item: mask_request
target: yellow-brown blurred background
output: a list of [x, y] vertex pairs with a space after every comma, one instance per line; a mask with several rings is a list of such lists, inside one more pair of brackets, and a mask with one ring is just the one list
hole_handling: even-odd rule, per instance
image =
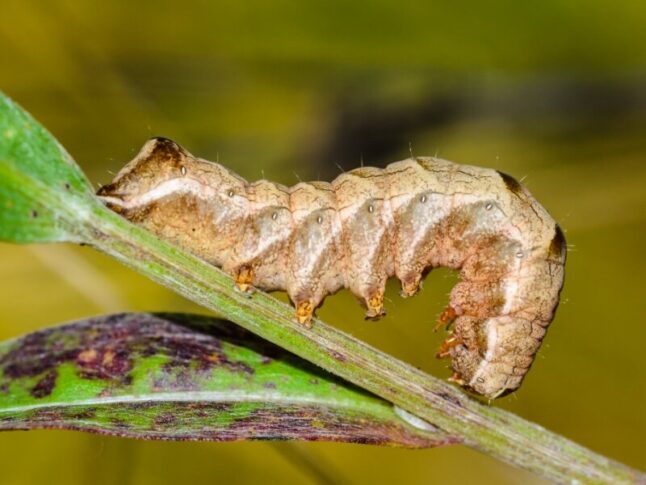
[[[195, 154], [224, 163], [248, 179], [267, 178], [291, 185], [300, 179], [329, 178], [361, 163], [380, 166], [413, 154], [439, 156], [459, 162], [493, 167], [519, 177], [565, 228], [570, 250], [562, 304], [534, 367], [518, 393], [494, 403], [616, 459], [642, 469], [646, 466], [644, 398], [645, 327], [646, 115], [646, 3], [635, 0], [513, 2], [259, 1], [28, 1], [4, 0], [0, 5], [0, 87], [52, 131], [76, 159], [94, 183], [106, 183], [151, 135], [163, 135], [177, 140]], [[0, 433], [0, 483], [298, 483], [540, 483], [537, 479], [463, 447], [416, 451], [333, 444], [247, 443], [226, 444], [138, 442], [67, 432]], [[44, 326], [99, 313], [129, 310], [202, 311], [190, 303], [87, 248], [64, 246], [20, 247], [2, 244], [0, 248], [0, 338], [9, 338]], [[346, 292], [329, 299], [320, 313], [325, 320], [437, 376], [448, 377], [447, 364], [432, 357], [443, 336], [430, 331], [456, 277], [441, 270], [431, 274], [420, 297], [401, 301], [395, 283], [389, 288], [388, 316], [378, 323], [363, 322], [361, 309]]]

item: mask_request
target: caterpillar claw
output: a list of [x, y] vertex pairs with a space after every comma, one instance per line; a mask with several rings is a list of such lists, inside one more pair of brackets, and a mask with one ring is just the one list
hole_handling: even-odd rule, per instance
[[296, 311], [295, 315], [296, 321], [302, 325], [307, 328], [312, 328], [312, 319], [314, 311], [314, 307], [310, 301], [304, 301], [296, 304]]
[[458, 315], [455, 309], [449, 305], [443, 311], [440, 315], [436, 324], [433, 329], [433, 332], [437, 332], [441, 327], [450, 325], [455, 319]]

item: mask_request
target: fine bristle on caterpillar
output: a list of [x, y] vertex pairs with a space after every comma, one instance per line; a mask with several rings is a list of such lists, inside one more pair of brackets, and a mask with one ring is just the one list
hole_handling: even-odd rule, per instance
[[564, 235], [549, 213], [513, 177], [490, 169], [461, 165], [435, 158], [417, 157], [393, 163], [383, 169], [364, 167], [340, 174], [334, 181], [301, 183], [289, 187], [263, 180], [249, 183], [219, 164], [196, 158], [169, 139], [155, 138], [148, 141], [136, 157], [120, 171], [112, 182], [97, 193], [112, 210], [232, 274], [239, 289], [286, 290], [296, 309], [296, 319], [306, 326], [325, 297], [346, 286], [365, 307], [368, 319], [382, 316], [386, 280], [395, 275], [402, 283], [401, 295], [408, 298], [417, 292], [424, 274], [431, 268], [442, 266], [460, 270], [461, 281], [452, 289], [449, 305], [440, 318], [440, 324], [455, 325], [437, 355], [451, 358], [455, 381], [474, 392], [492, 399], [518, 389], [531, 364], [555, 312], [563, 282], [566, 247]]

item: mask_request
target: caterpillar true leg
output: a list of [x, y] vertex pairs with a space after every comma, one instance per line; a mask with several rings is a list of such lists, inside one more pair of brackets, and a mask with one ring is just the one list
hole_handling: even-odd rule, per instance
[[457, 316], [455, 309], [449, 305], [443, 311], [440, 315], [436, 324], [434, 328], [434, 332], [445, 326], [449, 325], [454, 321]]
[[450, 357], [450, 352], [454, 347], [465, 344], [460, 338], [453, 336], [448, 336], [442, 343], [436, 354], [436, 357], [441, 359]]

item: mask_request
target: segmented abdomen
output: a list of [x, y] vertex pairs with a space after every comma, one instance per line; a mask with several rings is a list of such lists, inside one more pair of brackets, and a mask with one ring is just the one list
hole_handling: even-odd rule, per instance
[[461, 281], [452, 289], [449, 306], [442, 318], [446, 323], [455, 319], [453, 334], [444, 342], [440, 354], [451, 356], [456, 381], [489, 399], [517, 389], [530, 366], [555, 311], [563, 280], [566, 249], [563, 234], [546, 210], [512, 177], [489, 169], [461, 165], [434, 158], [415, 158], [394, 163], [383, 169], [363, 167], [342, 174], [332, 182], [300, 183], [290, 188], [263, 180], [249, 183], [218, 164], [195, 158], [169, 139], [151, 139], [140, 152], [99, 194], [116, 211], [232, 274], [241, 289], [286, 290], [296, 308], [297, 318], [305, 325], [326, 296], [347, 286], [365, 306], [367, 316], [374, 319], [383, 313], [383, 296], [387, 278], [395, 276], [402, 281], [402, 296], [416, 294], [423, 275], [430, 268], [444, 266], [460, 270]]

